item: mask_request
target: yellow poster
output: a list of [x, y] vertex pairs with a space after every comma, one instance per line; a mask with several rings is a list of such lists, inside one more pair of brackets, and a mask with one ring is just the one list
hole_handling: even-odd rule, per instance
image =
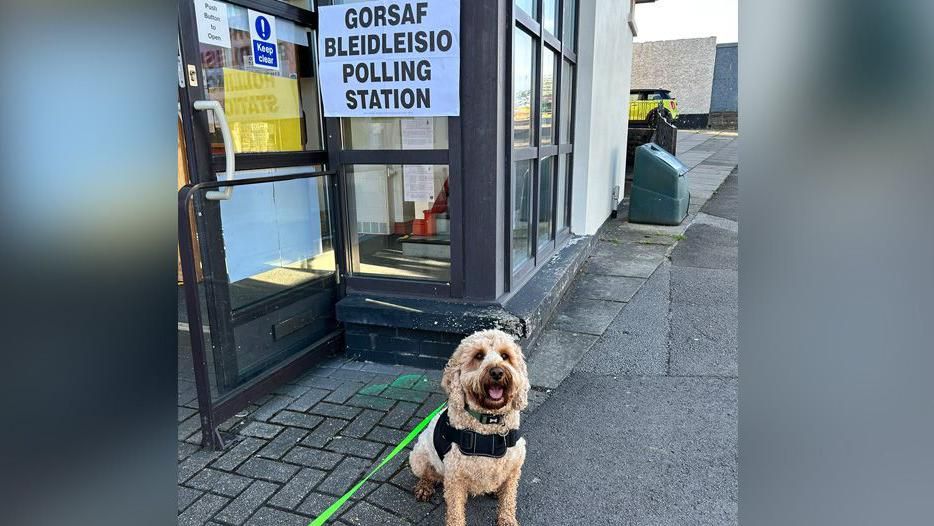
[[298, 80], [259, 73], [228, 68], [223, 68], [224, 82], [224, 105], [236, 152], [258, 152], [297, 151], [303, 149], [301, 131], [301, 115]]

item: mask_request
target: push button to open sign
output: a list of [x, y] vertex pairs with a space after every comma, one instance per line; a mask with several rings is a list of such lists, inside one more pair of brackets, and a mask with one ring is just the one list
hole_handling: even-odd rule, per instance
[[254, 28], [258, 37], [263, 40], [253, 39], [252, 43], [253, 47], [253, 57], [255, 65], [276, 68], [278, 67], [278, 62], [277, 47], [275, 43], [267, 42], [271, 35], [271, 25], [267, 18], [261, 16], [257, 16], [255, 21]]

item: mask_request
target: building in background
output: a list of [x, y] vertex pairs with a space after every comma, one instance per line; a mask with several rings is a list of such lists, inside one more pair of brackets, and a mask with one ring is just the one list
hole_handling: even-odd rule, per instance
[[712, 88], [709, 121], [709, 127], [719, 129], [736, 129], [738, 125], [738, 43], [733, 43], [717, 44], [713, 85]]
[[693, 129], [706, 128], [708, 124], [715, 65], [716, 47], [716, 37], [700, 38], [635, 43], [633, 47], [632, 70], [632, 88], [660, 88], [670, 90], [671, 96], [677, 98], [680, 115], [675, 124], [680, 128]]

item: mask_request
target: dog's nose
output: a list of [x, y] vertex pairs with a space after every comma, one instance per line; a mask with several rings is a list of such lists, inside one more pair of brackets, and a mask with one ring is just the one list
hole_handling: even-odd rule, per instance
[[504, 370], [499, 367], [495, 367], [490, 370], [490, 375], [493, 380], [498, 381], [502, 379], [504, 375]]

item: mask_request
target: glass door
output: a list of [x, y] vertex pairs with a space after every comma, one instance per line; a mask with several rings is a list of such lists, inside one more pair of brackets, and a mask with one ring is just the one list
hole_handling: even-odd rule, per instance
[[180, 103], [192, 184], [180, 191], [179, 225], [194, 223], [194, 237], [179, 228], [187, 304], [207, 304], [207, 323], [192, 323], [201, 315], [198, 308], [188, 307], [204, 444], [222, 449], [224, 440], [216, 427], [256, 398], [301, 373], [318, 358], [339, 348], [342, 334], [335, 316], [335, 304], [340, 296], [342, 257], [336, 173], [328, 171], [315, 62], [315, 18], [312, 4], [266, 0], [179, 0], [179, 31], [181, 52]]

